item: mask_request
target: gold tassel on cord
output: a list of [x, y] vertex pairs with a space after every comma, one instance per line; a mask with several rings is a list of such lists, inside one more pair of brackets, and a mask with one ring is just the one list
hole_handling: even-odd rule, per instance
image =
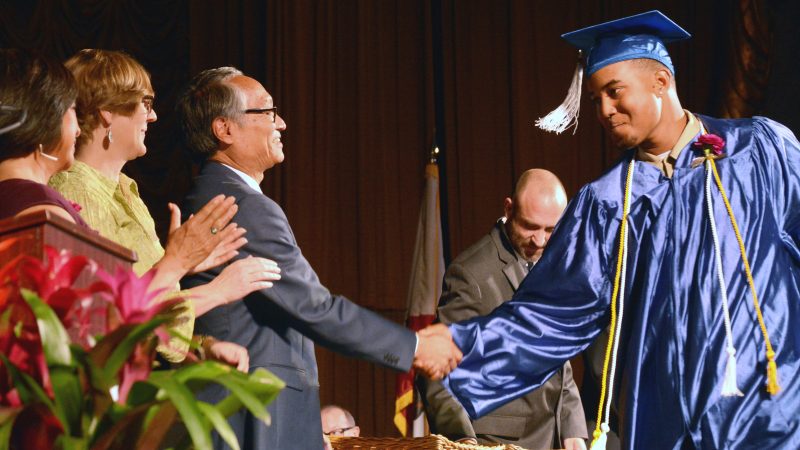
[[768, 363], [767, 366], [767, 391], [772, 395], [776, 395], [781, 389], [778, 382], [777, 366], [774, 360], [774, 351], [768, 351], [767, 354]]

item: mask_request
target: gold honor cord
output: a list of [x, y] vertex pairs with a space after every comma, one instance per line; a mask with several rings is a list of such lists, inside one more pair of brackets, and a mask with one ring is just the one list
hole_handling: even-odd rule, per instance
[[729, 216], [739, 247], [747, 279], [750, 289], [759, 325], [765, 342], [767, 362], [767, 392], [773, 395], [777, 394], [781, 389], [778, 382], [777, 366], [775, 360], [775, 355], [763, 317], [756, 291], [748, 259], [746, 255], [745, 248], [741, 234], [725, 191], [721, 182], [714, 160], [709, 154], [705, 157], [710, 160], [714, 178], [720, 192]]
[[[630, 208], [631, 188], [635, 162], [633, 157], [629, 164], [626, 178], [622, 220], [620, 226], [618, 254], [615, 278], [611, 302], [611, 322], [609, 326], [609, 338], [604, 359], [601, 388], [596, 425], [590, 450], [600, 450], [605, 449], [608, 429], [608, 416], [603, 423], [603, 412], [606, 394], [608, 388], [608, 373], [614, 342], [618, 337], [616, 333], [617, 311], [616, 306], [617, 298], [625, 281], [620, 279], [623, 271], [623, 262], [627, 257], [626, 239], [627, 233], [627, 220]], [[609, 404], [612, 402], [609, 394]]]

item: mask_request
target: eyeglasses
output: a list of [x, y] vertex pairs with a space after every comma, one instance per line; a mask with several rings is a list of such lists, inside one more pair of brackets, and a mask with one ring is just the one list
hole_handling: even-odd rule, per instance
[[155, 96], [149, 95], [144, 95], [141, 101], [145, 108], [148, 115], [153, 111], [154, 97]]
[[354, 426], [347, 427], [335, 429], [328, 432], [323, 432], [324, 435], [329, 436], [343, 436], [345, 432], [349, 431], [350, 430], [356, 428], [355, 424]]
[[273, 107], [271, 108], [266, 108], [260, 109], [256, 108], [252, 109], [245, 109], [244, 112], [246, 114], [265, 114], [271, 118], [274, 123], [276, 119], [278, 107]]

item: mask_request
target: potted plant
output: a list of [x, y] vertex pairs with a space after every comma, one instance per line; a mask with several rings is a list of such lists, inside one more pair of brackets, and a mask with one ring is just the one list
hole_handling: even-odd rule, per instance
[[[263, 368], [247, 374], [217, 362], [198, 361], [170, 370], [153, 370], [157, 344], [168, 340], [167, 324], [180, 310], [179, 299], [153, 303], [156, 292], [147, 292], [152, 273], [139, 278], [131, 270], [119, 270], [112, 276], [84, 257], [46, 247], [46, 261], [27, 256], [18, 256], [0, 268], [0, 449], [32, 449], [97, 450], [125, 448], [152, 449], [161, 448], [168, 430], [184, 426], [183, 441], [178, 446], [211, 449], [211, 433], [214, 429], [233, 448], [238, 448], [237, 440], [225, 418], [243, 407], [262, 420], [270, 422], [265, 406], [277, 396], [285, 384]], [[210, 383], [219, 383], [231, 394], [216, 405], [196, 400], [193, 393]], [[80, 290], [72, 285], [84, 269], [94, 273], [94, 283]], [[11, 246], [12, 240], [0, 241], [0, 255]]]

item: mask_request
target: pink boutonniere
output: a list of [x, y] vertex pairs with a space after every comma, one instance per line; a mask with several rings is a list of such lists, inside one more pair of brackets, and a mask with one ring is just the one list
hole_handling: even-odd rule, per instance
[[719, 136], [711, 133], [707, 133], [700, 136], [692, 145], [695, 150], [701, 152], [703, 156], [711, 155], [719, 157], [724, 155], [723, 149], [725, 145], [725, 141]]
[[80, 212], [82, 210], [82, 206], [79, 204], [73, 201], [69, 200], [70, 205], [71, 205], [76, 212]]

